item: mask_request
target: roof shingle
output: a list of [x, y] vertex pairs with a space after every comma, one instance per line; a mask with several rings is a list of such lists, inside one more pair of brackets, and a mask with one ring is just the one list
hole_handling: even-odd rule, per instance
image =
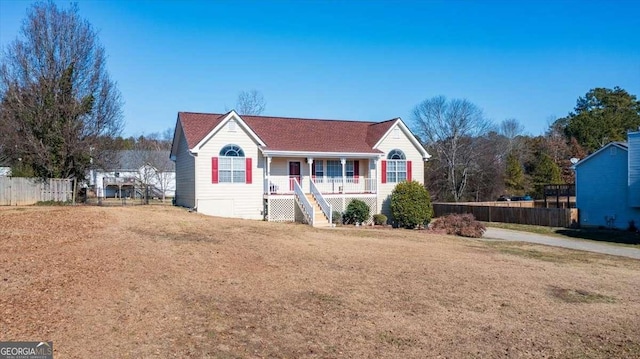
[[[381, 153], [373, 147], [395, 122], [395, 119], [382, 122], [372, 122], [291, 118], [263, 116], [239, 116], [256, 134], [266, 145], [266, 150], [285, 151], [325, 152], [368, 153]], [[227, 114], [208, 114], [202, 113], [180, 112], [178, 117], [187, 140], [188, 147], [193, 148], [225, 118]]]

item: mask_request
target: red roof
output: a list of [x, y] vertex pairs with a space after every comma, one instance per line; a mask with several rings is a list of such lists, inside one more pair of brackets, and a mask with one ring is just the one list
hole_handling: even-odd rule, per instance
[[[372, 148], [395, 122], [395, 119], [382, 122], [372, 122], [292, 118], [261, 116], [246, 116], [239, 116], [266, 145], [265, 149], [283, 151], [368, 153], [380, 153], [380, 151]], [[189, 148], [193, 148], [223, 120], [227, 114], [214, 114], [179, 112], [178, 119], [182, 126]]]

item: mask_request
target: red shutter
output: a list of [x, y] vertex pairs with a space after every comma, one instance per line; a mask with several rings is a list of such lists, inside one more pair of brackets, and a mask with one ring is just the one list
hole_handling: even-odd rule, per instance
[[358, 160], [354, 160], [354, 172], [353, 170], [354, 176], [354, 181], [356, 184], [359, 183], [359, 162]]
[[383, 160], [381, 162], [381, 183], [386, 183], [387, 181], [387, 177], [386, 173], [387, 167], [387, 161]]
[[406, 165], [407, 167], [407, 181], [412, 181], [412, 163], [411, 161], [407, 161]]
[[212, 183], [216, 184], [219, 180], [218, 177], [218, 158], [216, 157], [212, 157]]
[[251, 184], [252, 182], [252, 159], [250, 158], [246, 158], [246, 166], [245, 170], [246, 174], [246, 182], [247, 184]]
[[314, 162], [316, 161], [312, 162], [312, 165], [311, 174], [310, 174], [313, 180], [315, 181], [316, 166], [316, 162]]

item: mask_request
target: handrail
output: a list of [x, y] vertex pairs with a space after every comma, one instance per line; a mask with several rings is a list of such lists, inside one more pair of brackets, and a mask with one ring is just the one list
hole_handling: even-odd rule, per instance
[[304, 211], [308, 218], [309, 224], [313, 226], [314, 225], [315, 215], [314, 207], [313, 207], [304, 194], [300, 185], [296, 178], [293, 179], [295, 198], [299, 200], [297, 201], [302, 204]]
[[316, 186], [314, 181], [310, 178], [310, 187], [311, 193], [318, 203], [323, 212], [328, 219], [330, 224], [332, 224], [332, 216], [333, 212], [332, 207], [326, 200]]

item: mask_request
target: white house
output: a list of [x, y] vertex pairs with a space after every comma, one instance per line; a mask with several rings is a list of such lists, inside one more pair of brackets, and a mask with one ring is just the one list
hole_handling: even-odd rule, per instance
[[140, 150], [124, 150], [117, 152], [114, 163], [106, 169], [90, 169], [89, 174], [89, 186], [95, 189], [96, 196], [104, 198], [115, 197], [142, 197], [143, 185], [149, 185], [150, 195], [156, 197], [175, 197], [175, 165], [169, 158], [169, 151]]
[[409, 179], [422, 182], [424, 163], [430, 156], [400, 118], [379, 122], [345, 121], [238, 115], [235, 111], [224, 114], [217, 114], [182, 112], [178, 113], [171, 154], [176, 166], [176, 205], [197, 209], [201, 213], [218, 216], [276, 221], [300, 221], [316, 225], [329, 224], [333, 211], [343, 211], [351, 200], [355, 198], [365, 201], [370, 207], [372, 212], [389, 214], [389, 195], [397, 183]]
[[579, 211], [580, 225], [584, 227], [604, 227], [625, 229], [629, 227], [630, 221], [634, 221], [636, 226], [640, 227], [640, 132], [628, 133], [628, 142], [612, 142], [578, 162], [574, 167], [576, 174], [576, 206]]

